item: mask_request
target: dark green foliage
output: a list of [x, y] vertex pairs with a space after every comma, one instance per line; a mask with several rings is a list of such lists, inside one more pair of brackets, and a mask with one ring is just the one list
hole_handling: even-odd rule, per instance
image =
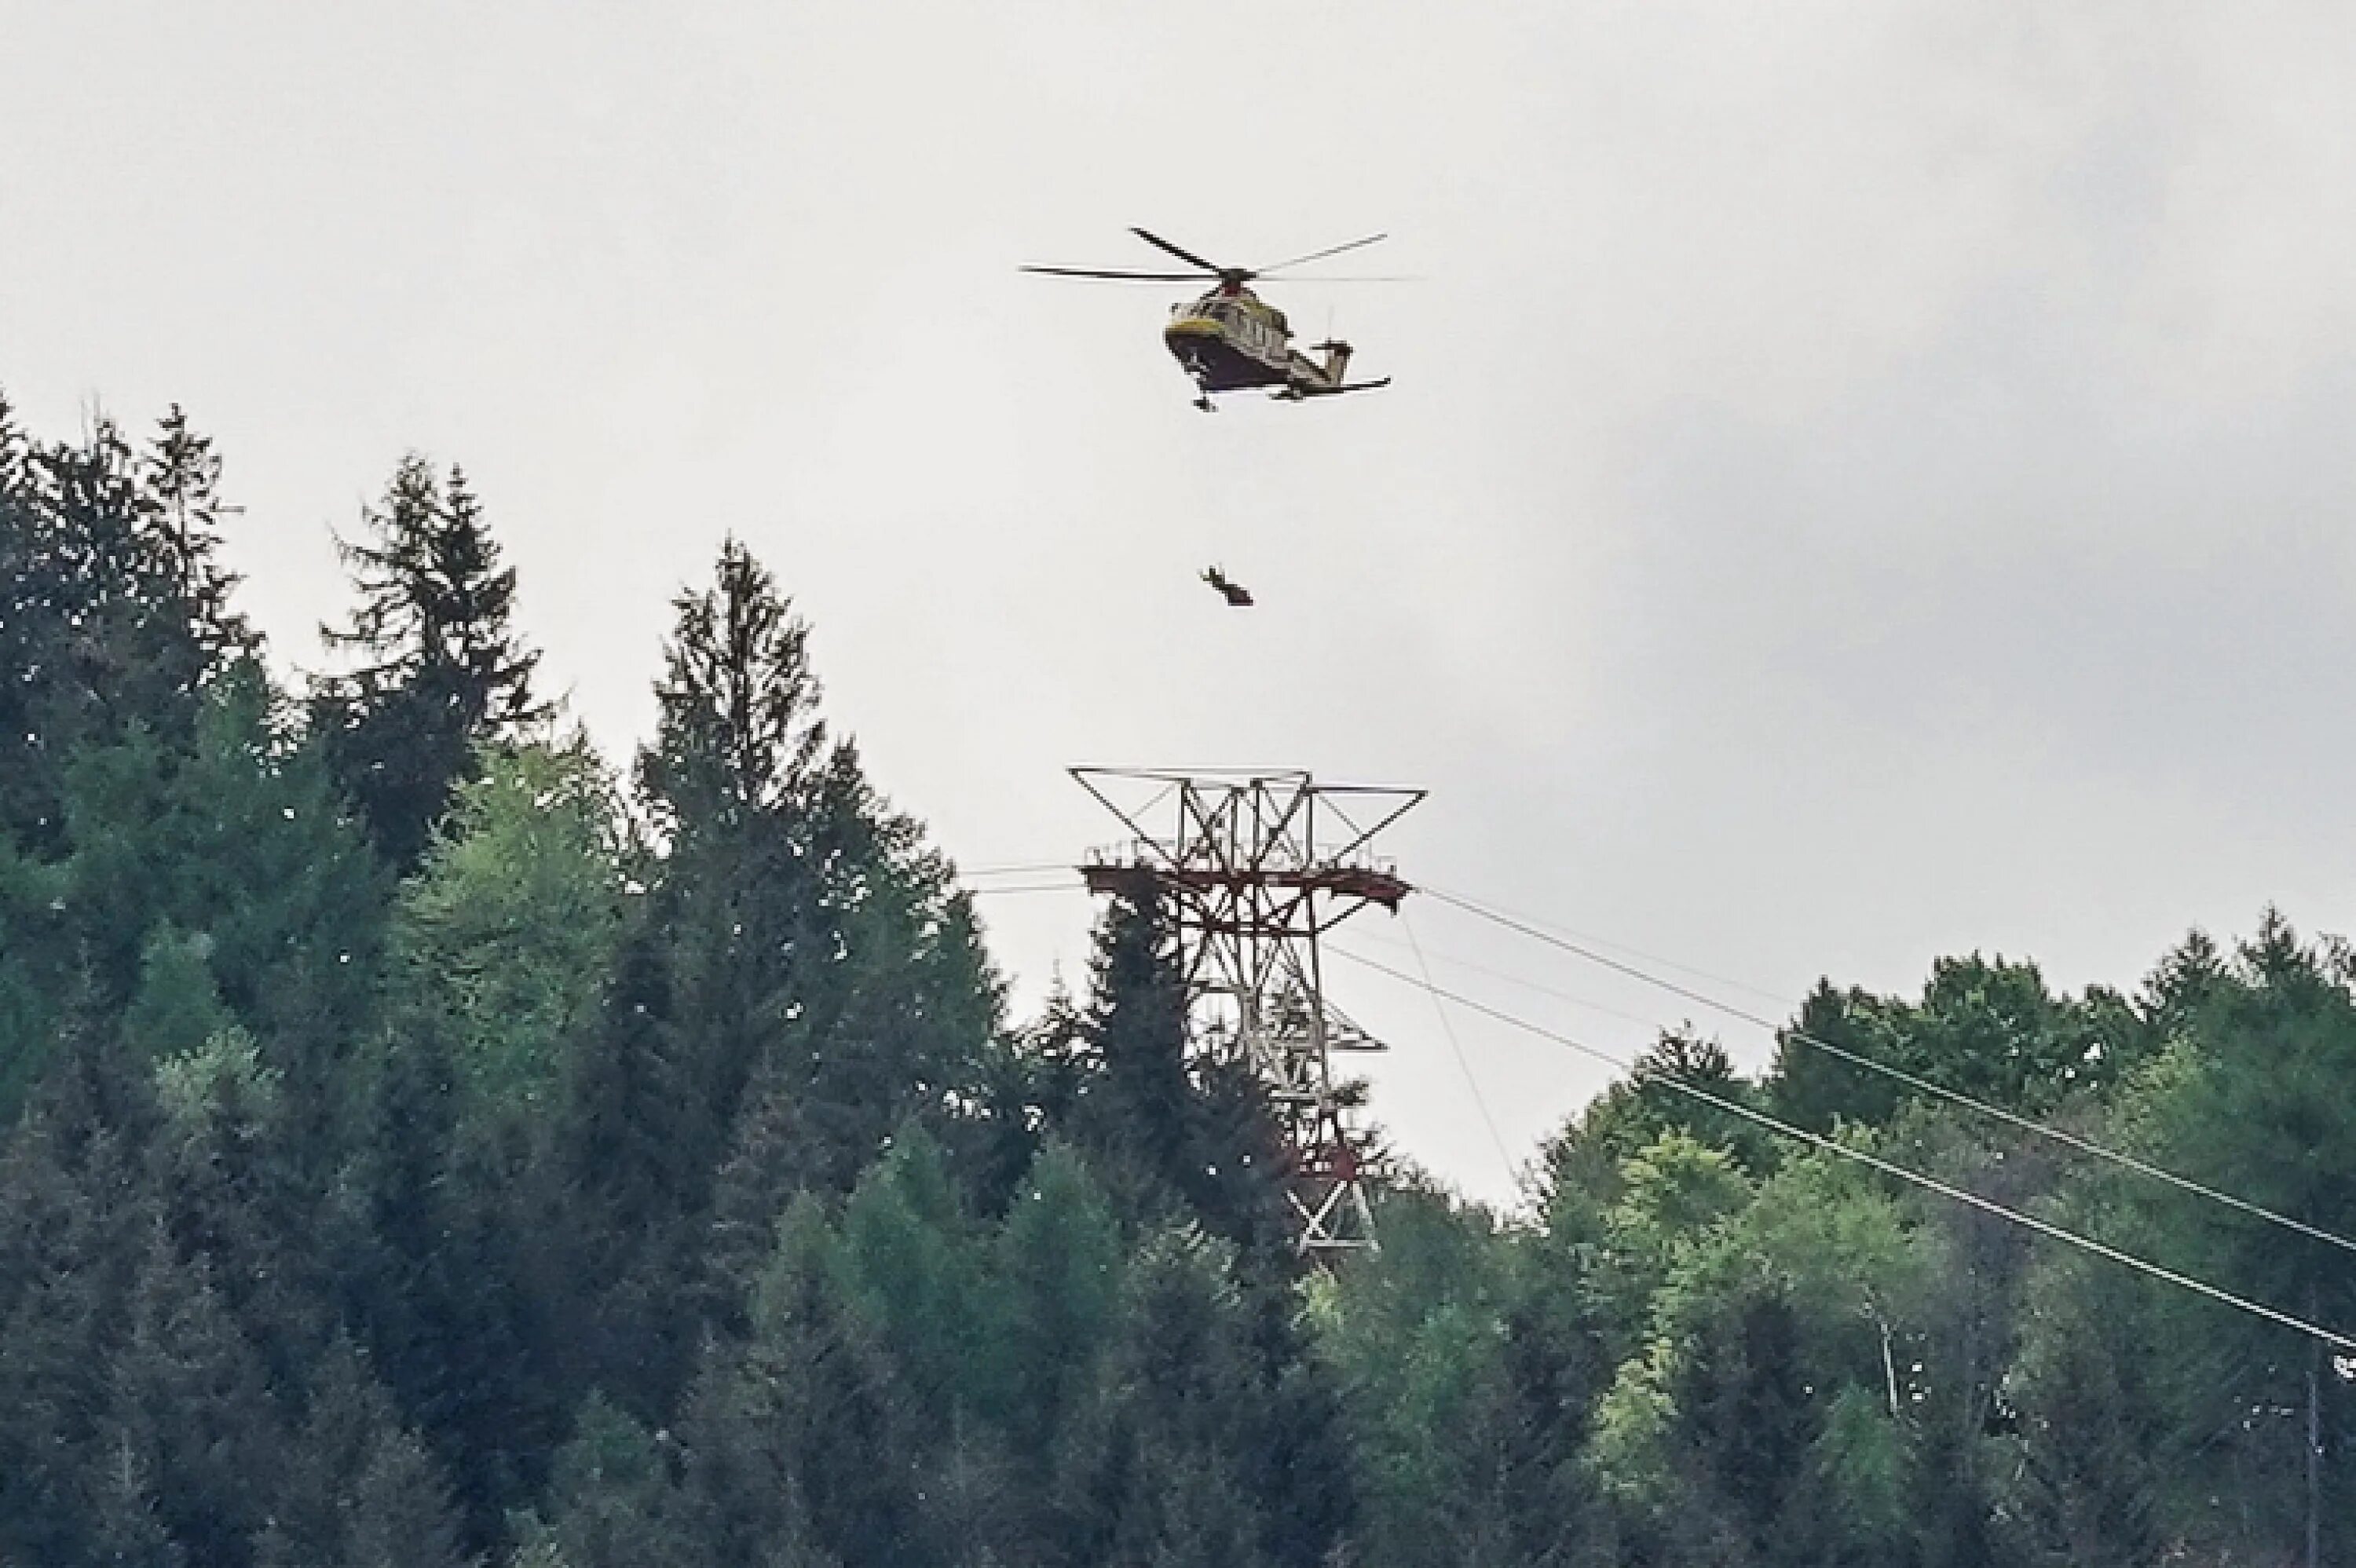
[[679, 1063], [709, 1116], [726, 1127], [756, 1069], [766, 1063], [773, 1092], [792, 1094], [808, 1143], [809, 1180], [846, 1192], [905, 1120], [939, 1117], [955, 1099], [974, 1100], [998, 1011], [997, 993], [966, 901], [913, 821], [891, 812], [868, 785], [854, 746], [829, 742], [807, 654], [807, 632], [758, 563], [733, 541], [723, 549], [711, 589], [681, 596], [660, 684], [659, 734], [638, 758], [640, 786], [669, 846], [650, 903], [665, 937], [666, 1026]]
[[459, 1532], [447, 1493], [423, 1446], [408, 1433], [396, 1431], [380, 1435], [352, 1489], [345, 1560], [350, 1568], [463, 1568]]
[[15, 1110], [6, 1085], [37, 1077], [69, 994], [107, 1018], [126, 1012], [134, 1043], [154, 1053], [187, 1050], [225, 1021], [244, 1023], [300, 1096], [320, 1097], [351, 1029], [362, 1021], [375, 985], [387, 888], [339, 806], [314, 752], [284, 730], [262, 670], [249, 660], [222, 670], [199, 699], [177, 745], [144, 727], [77, 752], [60, 771], [57, 859], [31, 862], [0, 843], [0, 1023], [13, 1059], [0, 1065], [0, 1118]]
[[405, 870], [418, 863], [478, 741], [509, 738], [546, 711], [530, 696], [530, 680], [538, 655], [524, 648], [512, 626], [515, 572], [503, 567], [477, 501], [457, 467], [443, 481], [413, 453], [396, 468], [380, 506], [364, 515], [369, 539], [341, 544], [361, 600], [348, 627], [324, 630], [328, 644], [356, 655], [357, 668], [314, 683], [313, 725], [324, 737], [335, 775], [359, 809], [387, 860]]
[[1820, 987], [1758, 1082], [1690, 1030], [1667, 1035], [1550, 1145], [1527, 1212], [1498, 1217], [1387, 1171], [1376, 1253], [1317, 1274], [1291, 1248], [1276, 1121], [1249, 1075], [1193, 1051], [1173, 934], [1151, 902], [1116, 901], [1098, 933], [1088, 989], [1016, 1033], [950, 867], [820, 718], [808, 632], [762, 566], [733, 542], [679, 612], [631, 796], [581, 741], [538, 738], [512, 593], [466, 483], [405, 462], [358, 548], [353, 671], [318, 685], [306, 730], [257, 658], [218, 560], [219, 462], [176, 409], [146, 453], [104, 424], [71, 447], [30, 441], [0, 411], [0, 1563], [74, 1568], [1820, 1568], [2278, 1563], [2356, 1551], [2356, 1396], [2313, 1342], [1773, 1137], [1677, 1086], [1766, 1109], [2324, 1324], [2356, 1324], [2348, 1254], [1862, 1073], [1801, 1040], [1811, 1034], [2340, 1232], [2356, 1206], [2356, 957], [2271, 919], [2237, 948], [2191, 937], [2134, 995], [2055, 996], [2027, 963], [1942, 961], [1916, 999]]
[[112, 421], [98, 420], [84, 443], [48, 444], [26, 439], [0, 398], [0, 833], [31, 854], [48, 856], [60, 847], [62, 769], [80, 748], [119, 741], [136, 728], [172, 740], [187, 733], [204, 682], [254, 640], [227, 603], [233, 581], [217, 564], [220, 466], [176, 405], [149, 455], [138, 454]]
[[1162, 911], [1151, 901], [1116, 898], [1098, 932], [1089, 1007], [1066, 1060], [1049, 1059], [1048, 1070], [1062, 1076], [1071, 1133], [1111, 1185], [1127, 1215], [1140, 1223], [1190, 1216], [1237, 1247], [1246, 1264], [1256, 1272], [1280, 1275], [1291, 1267], [1291, 1227], [1276, 1174], [1278, 1136], [1257, 1087], [1238, 1067], [1194, 1060], [1188, 1055], [1186, 999], [1173, 933]]
[[1057, 1435], [1085, 1402], [1097, 1360], [1115, 1330], [1124, 1265], [1122, 1237], [1109, 1203], [1083, 1162], [1067, 1147], [1052, 1145], [1041, 1154], [1021, 1189], [997, 1240], [996, 1273], [1003, 1290], [1003, 1324], [993, 1350], [1003, 1359], [1009, 1436], [1024, 1462], [1037, 1464], [1050, 1453]]
[[1120, 1328], [1104, 1367], [1102, 1387], [1091, 1408], [1072, 1424], [1058, 1466], [1069, 1562], [1183, 1565], [1187, 1568], [1269, 1563], [1261, 1543], [1269, 1525], [1265, 1478], [1253, 1474], [1266, 1391], [1258, 1378], [1243, 1301], [1233, 1281], [1226, 1249], [1190, 1228], [1160, 1231], [1143, 1244], [1131, 1266]]
[[147, 1552], [162, 1551], [152, 1465], [138, 1453], [124, 1454], [108, 1422], [111, 1359], [131, 1335], [129, 1303], [155, 1226], [138, 1153], [154, 1123], [142, 1089], [112, 1047], [80, 1035], [0, 1155], [0, 1554], [27, 1563], [78, 1563], [97, 1531]]
[[755, 1562], [786, 1553], [823, 1552], [849, 1564], [904, 1562], [916, 1533], [916, 1417], [878, 1340], [844, 1298], [838, 1246], [814, 1200], [805, 1196], [789, 1210], [754, 1291], [751, 1339], [740, 1350], [713, 1357], [694, 1391], [681, 1428], [693, 1488], [710, 1510], [712, 1539], [725, 1561]]
[[280, 1475], [289, 1447], [261, 1359], [242, 1335], [204, 1259], [183, 1259], [159, 1224], [151, 1234], [146, 1258], [133, 1289], [128, 1336], [114, 1354], [102, 1443], [130, 1457], [141, 1476], [151, 1477], [157, 1519], [195, 1562], [237, 1565], [251, 1562], [252, 1542], [267, 1520], [267, 1493], [254, 1478]]
[[1767, 1084], [1770, 1107], [1785, 1119], [1821, 1132], [1840, 1120], [1879, 1125], [1917, 1092], [1812, 1046], [1815, 1039], [1977, 1099], [2028, 1115], [2048, 1115], [2074, 1094], [2122, 1083], [2149, 1055], [2161, 1036], [2118, 994], [2096, 987], [2076, 1000], [2051, 994], [2035, 965], [1976, 956], [1939, 960], [1918, 1004], [1819, 985], [1783, 1040], [1777, 1065]]
[[568, 1568], [686, 1568], [701, 1560], [701, 1543], [711, 1539], [699, 1526], [678, 1474], [684, 1457], [675, 1443], [657, 1440], [601, 1396], [593, 1395], [584, 1403], [573, 1434], [554, 1460], [547, 1500], [550, 1522], [541, 1533], [547, 1551]]

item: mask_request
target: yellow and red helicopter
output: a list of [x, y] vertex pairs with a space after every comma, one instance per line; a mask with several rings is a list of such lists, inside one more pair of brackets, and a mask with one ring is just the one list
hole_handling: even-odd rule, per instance
[[[1022, 271], [1055, 276], [1128, 282], [1189, 283], [1206, 278], [1216, 285], [1198, 298], [1173, 306], [1162, 334], [1165, 344], [1197, 385], [1196, 408], [1213, 412], [1215, 393], [1266, 388], [1278, 399], [1294, 401], [1388, 386], [1390, 379], [1352, 382], [1344, 379], [1354, 349], [1336, 338], [1312, 346], [1321, 361], [1291, 347], [1291, 333], [1284, 313], [1257, 297], [1248, 285], [1276, 272], [1370, 245], [1387, 238], [1380, 233], [1256, 269], [1215, 264], [1140, 227], [1130, 231], [1146, 242], [1188, 263], [1192, 272], [1163, 272], [1027, 265]], [[1300, 282], [1364, 282], [1389, 280], [1321, 277]]]

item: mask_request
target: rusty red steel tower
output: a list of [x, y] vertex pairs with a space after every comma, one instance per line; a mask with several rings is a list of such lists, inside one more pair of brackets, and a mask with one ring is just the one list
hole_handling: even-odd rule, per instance
[[1263, 1083], [1281, 1137], [1285, 1183], [1302, 1253], [1320, 1262], [1376, 1243], [1347, 1082], [1334, 1075], [1334, 1055], [1384, 1049], [1326, 1000], [1319, 944], [1323, 933], [1370, 905], [1394, 912], [1411, 889], [1390, 864], [1371, 852], [1372, 838], [1425, 797], [1421, 789], [1317, 784], [1308, 772], [1204, 771], [1074, 768], [1073, 777], [1122, 822], [1130, 836], [1120, 844], [1092, 853], [1080, 870], [1097, 894], [1152, 895], [1173, 922], [1188, 1000], [1189, 1051], [1199, 1059], [1241, 1063]]

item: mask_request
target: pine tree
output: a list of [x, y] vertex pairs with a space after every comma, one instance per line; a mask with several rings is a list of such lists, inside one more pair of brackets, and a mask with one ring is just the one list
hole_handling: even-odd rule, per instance
[[741, 1351], [722, 1354], [701, 1375], [680, 1429], [693, 1488], [711, 1512], [714, 1562], [788, 1561], [820, 1551], [847, 1563], [909, 1563], [918, 1533], [916, 1492], [920, 1473], [907, 1400], [879, 1345], [847, 1308], [841, 1289], [838, 1246], [815, 1200], [797, 1200], [780, 1223], [776, 1251], [763, 1270], [753, 1298], [753, 1339]]
[[1253, 1472], [1266, 1391], [1256, 1375], [1245, 1301], [1231, 1277], [1229, 1250], [1189, 1227], [1159, 1231], [1139, 1250], [1130, 1270], [1121, 1327], [1091, 1406], [1067, 1425], [1056, 1467], [1059, 1522], [1048, 1549], [1057, 1562], [1183, 1568], [1247, 1568], [1266, 1563], [1267, 1495], [1263, 1478]]
[[1091, 990], [1087, 1022], [1087, 1078], [1075, 1097], [1072, 1133], [1134, 1219], [1169, 1214], [1186, 1189], [1194, 1162], [1194, 1089], [1188, 1073], [1186, 1003], [1172, 937], [1159, 906], [1150, 900], [1117, 899], [1101, 920], [1091, 961]]
[[284, 1475], [287, 1444], [262, 1367], [213, 1284], [206, 1264], [182, 1260], [159, 1224], [154, 1231], [133, 1296], [130, 1337], [112, 1359], [108, 1428], [153, 1479], [158, 1517], [196, 1562], [243, 1568], [270, 1510], [272, 1482]]
[[349, 673], [314, 682], [313, 723], [326, 736], [335, 773], [360, 809], [387, 860], [404, 870], [416, 866], [446, 807], [453, 784], [471, 775], [471, 750], [480, 741], [511, 740], [546, 713], [529, 690], [538, 655], [525, 648], [512, 626], [516, 572], [499, 565], [499, 552], [461, 471], [453, 467], [446, 485], [413, 453], [398, 464], [380, 507], [364, 514], [371, 539], [341, 545], [361, 598], [348, 627], [322, 629], [329, 648], [350, 650], [360, 661]]
[[549, 1491], [550, 1522], [540, 1534], [547, 1551], [560, 1556], [564, 1568], [682, 1568], [717, 1560], [696, 1521], [693, 1502], [677, 1475], [681, 1456], [675, 1442], [660, 1442], [601, 1395], [591, 1394], [576, 1416], [573, 1434], [555, 1458]]
[[[2356, 960], [2344, 946], [2311, 946], [2271, 911], [2254, 937], [2241, 945], [2224, 973], [2180, 988], [2179, 1039], [2122, 1107], [2126, 1123], [2158, 1164], [2313, 1226], [2340, 1228], [2356, 1202], [2356, 1115], [2340, 1086], [2356, 1075]], [[2318, 1343], [2203, 1303], [2167, 1300], [2160, 1332], [2180, 1349], [2160, 1371], [2173, 1428], [2211, 1436], [2212, 1463], [2190, 1471], [2166, 1495], [2164, 1516], [2190, 1539], [2220, 1552], [2303, 1554], [2310, 1520], [2324, 1552], [2356, 1533], [2356, 1488], [2340, 1456], [2356, 1425], [2356, 1403]], [[2266, 1226], [2222, 1223], [2188, 1195], [2143, 1185], [2119, 1191], [2126, 1229], [2189, 1271], [2322, 1325], [2356, 1318], [2356, 1282], [2340, 1251]]]
[[343, 1562], [351, 1504], [362, 1473], [383, 1439], [400, 1428], [391, 1400], [356, 1346], [339, 1333], [318, 1356], [308, 1372], [304, 1413], [289, 1451], [272, 1519], [257, 1549], [258, 1568], [294, 1568]]
[[676, 598], [677, 628], [665, 648], [666, 674], [656, 688], [659, 710], [658, 738], [638, 758], [640, 786], [674, 840], [706, 834], [728, 835], [754, 813], [780, 811], [803, 795], [826, 744], [826, 729], [818, 716], [819, 686], [808, 656], [809, 628], [777, 592], [769, 573], [733, 538], [723, 543], [712, 590]]
[[[139, 1456], [127, 1440], [118, 1439], [101, 1461], [98, 1485], [90, 1501], [91, 1517], [88, 1531], [87, 1562], [111, 1568], [181, 1568], [188, 1558], [162, 1522], [149, 1477]], [[59, 1557], [35, 1561], [66, 1561]]]
[[327, 1338], [332, 1308], [328, 1262], [316, 1253], [317, 1199], [294, 1161], [281, 1077], [262, 1063], [252, 1037], [232, 1025], [217, 1032], [197, 1050], [166, 1058], [156, 1068], [157, 1089], [166, 1115], [150, 1155], [164, 1221], [178, 1255], [204, 1262], [209, 1279], [274, 1384], [287, 1384], [309, 1364]]
[[556, 1189], [566, 1213], [567, 1287], [559, 1305], [557, 1343], [568, 1366], [566, 1387], [573, 1398], [600, 1388], [642, 1420], [659, 1421], [669, 1415], [695, 1353], [698, 1330], [685, 1308], [703, 1292], [692, 1262], [705, 1228], [712, 1160], [725, 1124], [713, 1112], [695, 1052], [674, 1019], [674, 994], [663, 934], [642, 919], [624, 938], [600, 1020], [570, 1061], [552, 1157]]
[[1075, 1150], [1052, 1143], [1041, 1153], [1018, 1194], [999, 1235], [997, 1272], [1007, 1296], [1001, 1343], [1014, 1403], [1008, 1423], [1022, 1457], [1034, 1465], [1049, 1453], [1055, 1435], [1078, 1408], [1097, 1378], [1099, 1360], [1118, 1324], [1124, 1265], [1121, 1237], [1108, 1199]]
[[243, 617], [230, 608], [230, 597], [240, 579], [219, 563], [220, 518], [227, 508], [219, 493], [223, 466], [210, 439], [194, 431], [180, 405], [173, 403], [160, 422], [145, 460], [146, 480], [157, 506], [157, 522], [168, 575], [176, 587], [193, 636], [215, 668], [256, 650], [257, 639]]
[[395, 1431], [380, 1433], [355, 1483], [350, 1500], [350, 1518], [344, 1563], [350, 1568], [463, 1568], [459, 1527], [446, 1489], [423, 1446], [410, 1434]]
[[98, 1468], [113, 1455], [104, 1424], [110, 1357], [129, 1329], [128, 1302], [155, 1221], [140, 1153], [155, 1122], [142, 1075], [131, 1070], [112, 1040], [78, 1019], [63, 1054], [21, 1123], [0, 1147], [0, 1555], [26, 1563], [74, 1562], [90, 1523], [83, 1504], [95, 1497], [129, 1542], [136, 1532], [131, 1514], [152, 1513], [153, 1476], [134, 1461], [130, 1479], [116, 1487]]
[[796, 1195], [819, 1189], [810, 1144], [798, 1110], [799, 1086], [789, 1079], [775, 1056], [764, 1058], [745, 1095], [729, 1142], [729, 1154], [715, 1174], [710, 1223], [699, 1273], [698, 1314], [703, 1321], [731, 1339], [741, 1339], [749, 1332], [748, 1298], [753, 1282], [775, 1244], [776, 1222]]
[[1151, 897], [1115, 900], [1099, 923], [1091, 962], [1091, 990], [1078, 1052], [1056, 1071], [1077, 1075], [1066, 1128], [1132, 1222], [1195, 1221], [1235, 1245], [1248, 1272], [1259, 1280], [1283, 1277], [1296, 1265], [1291, 1221], [1280, 1179], [1281, 1146], [1261, 1084], [1244, 1063], [1190, 1061], [1187, 996], [1167, 914]]
[[170, 744], [187, 735], [204, 682], [226, 663], [252, 650], [252, 635], [226, 605], [231, 581], [215, 566], [218, 464], [176, 408], [152, 460], [143, 461], [112, 420], [99, 419], [80, 446], [27, 442], [0, 405], [0, 830], [37, 854], [54, 855], [65, 843], [59, 795], [65, 762], [84, 745], [114, 741], [138, 728]]

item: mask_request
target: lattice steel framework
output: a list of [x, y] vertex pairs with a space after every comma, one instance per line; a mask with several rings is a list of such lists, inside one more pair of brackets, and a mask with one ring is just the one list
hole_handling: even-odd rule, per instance
[[1370, 850], [1373, 837], [1424, 797], [1421, 790], [1317, 784], [1307, 772], [1188, 771], [1075, 768], [1072, 775], [1124, 824], [1131, 836], [1122, 844], [1092, 854], [1081, 871], [1093, 892], [1155, 895], [1174, 923], [1189, 1002], [1190, 1051], [1203, 1059], [1244, 1063], [1264, 1084], [1282, 1137], [1286, 1185], [1303, 1253], [1319, 1259], [1374, 1245], [1372, 1219], [1362, 1180], [1361, 1146], [1351, 1111], [1333, 1070], [1334, 1053], [1384, 1049], [1324, 999], [1319, 944], [1323, 933], [1369, 905], [1395, 911], [1410, 886]]

